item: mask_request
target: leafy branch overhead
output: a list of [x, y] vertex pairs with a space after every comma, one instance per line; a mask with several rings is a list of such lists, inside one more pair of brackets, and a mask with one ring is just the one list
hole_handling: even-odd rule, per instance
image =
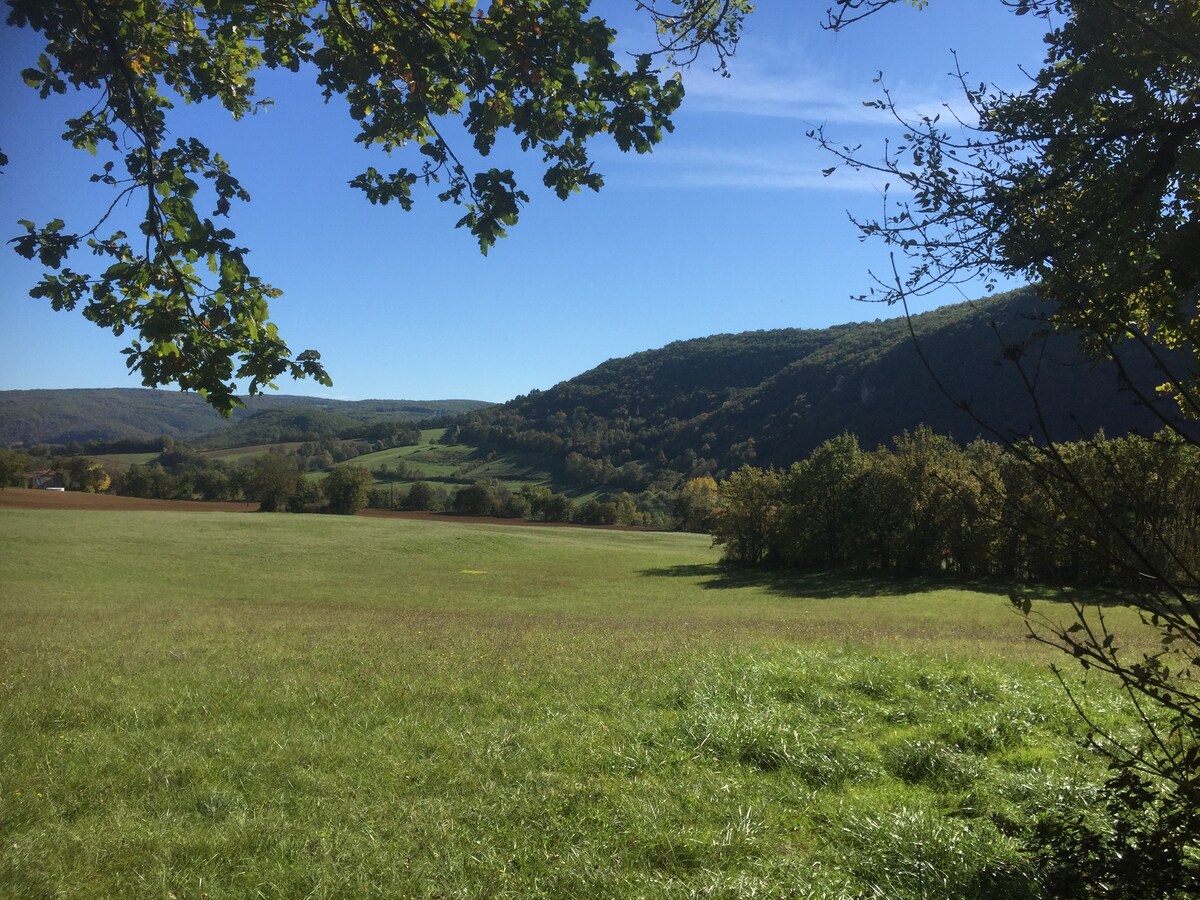
[[[36, 30], [45, 38], [45, 50], [22, 76], [43, 98], [78, 90], [90, 105], [67, 122], [64, 137], [76, 148], [107, 157], [90, 180], [115, 191], [107, 212], [86, 231], [71, 231], [60, 218], [41, 224], [23, 219], [15, 250], [49, 269], [31, 293], [58, 309], [75, 310], [118, 335], [128, 329], [136, 335], [123, 353], [148, 387], [171, 383], [199, 392], [224, 413], [236, 406], [237, 379], [245, 380], [253, 395], [283, 374], [331, 383], [316, 351], [291, 352], [269, 319], [268, 301], [281, 292], [252, 273], [227, 221], [236, 202], [250, 199], [219, 153], [192, 137], [172, 139], [168, 120], [175, 103], [218, 102], [237, 120], [270, 101], [256, 97], [254, 73], [261, 68], [313, 71], [327, 101], [341, 97], [358, 127], [357, 142], [391, 153], [404, 150], [407, 163], [385, 173], [371, 166], [351, 181], [373, 203], [413, 207], [415, 186], [434, 186], [437, 198], [463, 208], [457, 225], [473, 234], [484, 254], [514, 224], [529, 199], [512, 170], [472, 165], [461, 139], [480, 158], [488, 157], [502, 132], [514, 136], [522, 151], [540, 154], [544, 184], [560, 198], [604, 184], [589, 155], [589, 141], [606, 134], [623, 151], [649, 152], [669, 132], [685, 91], [678, 75], [664, 76], [665, 63], [687, 64], [709, 49], [721, 70], [735, 47], [750, 0], [647, 0], [636, 7], [656, 25], [658, 44], [628, 60], [614, 49], [616, 31], [605, 19], [589, 15], [587, 0], [496, 0], [485, 6], [470, 0], [283, 0], [233, 4], [210, 0], [11, 0], [8, 25]], [[107, 265], [91, 274], [67, 266], [70, 255], [85, 249]], [[126, 232], [109, 220], [126, 207], [139, 210], [140, 220]]]

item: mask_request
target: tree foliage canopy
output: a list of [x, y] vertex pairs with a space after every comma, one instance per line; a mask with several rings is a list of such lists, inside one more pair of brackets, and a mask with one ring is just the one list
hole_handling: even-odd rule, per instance
[[[589, 0], [493, 0], [485, 7], [472, 0], [281, 0], [235, 4], [219, 0], [11, 0], [8, 25], [34, 29], [45, 37], [45, 50], [22, 76], [43, 98], [75, 89], [85, 95], [84, 109], [66, 122], [65, 138], [76, 148], [108, 157], [90, 179], [116, 192], [107, 213], [87, 230], [71, 230], [61, 218], [40, 224], [23, 219], [15, 250], [50, 270], [31, 292], [58, 309], [76, 309], [99, 326], [137, 335], [124, 353], [147, 387], [173, 383], [199, 392], [226, 413], [236, 404], [234, 379], [245, 379], [252, 394], [284, 374], [331, 383], [316, 351], [291, 352], [269, 320], [268, 301], [281, 293], [253, 272], [226, 221], [235, 203], [250, 198], [220, 154], [194, 137], [176, 136], [168, 124], [175, 103], [218, 102], [237, 120], [269, 102], [255, 94], [255, 73], [263, 67], [313, 73], [327, 101], [341, 98], [358, 127], [357, 141], [389, 152], [405, 149], [406, 164], [384, 173], [370, 166], [350, 182], [372, 202], [411, 208], [416, 185], [435, 185], [437, 199], [463, 207], [458, 226], [470, 230], [484, 252], [516, 222], [528, 197], [511, 170], [474, 165], [453, 133], [485, 159], [505, 131], [516, 137], [522, 150], [542, 156], [544, 184], [560, 198], [604, 184], [589, 155], [588, 142], [606, 133], [621, 150], [645, 153], [662, 140], [684, 95], [681, 80], [663, 75], [656, 56], [686, 64], [708, 47], [721, 67], [735, 46], [750, 0], [646, 0], [636, 5], [657, 26], [658, 44], [626, 63], [614, 49], [616, 31], [605, 19], [588, 14]], [[65, 266], [68, 256], [84, 247], [107, 265], [93, 275]], [[108, 221], [125, 202], [143, 210], [131, 233]]]

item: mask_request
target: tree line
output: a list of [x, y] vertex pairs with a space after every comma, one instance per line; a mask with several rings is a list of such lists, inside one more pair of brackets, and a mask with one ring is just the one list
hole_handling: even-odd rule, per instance
[[515, 490], [494, 478], [483, 478], [458, 486], [419, 480], [398, 489], [390, 487], [371, 490], [368, 502], [372, 507], [414, 511], [448, 512], [473, 516], [545, 522], [631, 526], [665, 530], [707, 531], [710, 515], [718, 487], [712, 478], [706, 476], [677, 485], [634, 493], [623, 491], [577, 499], [543, 484], [528, 483]]
[[[785, 471], [744, 466], [718, 486], [711, 531], [728, 562], [789, 568], [879, 572], [907, 576], [948, 574], [968, 578], [997, 578], [1078, 585], [1106, 585], [1150, 570], [1189, 581], [1200, 568], [1200, 448], [1167, 430], [1152, 436], [1104, 437], [1040, 446], [1028, 441], [1007, 449], [981, 438], [962, 448], [924, 426], [895, 437], [890, 445], [867, 451], [849, 433], [827, 441]], [[1071, 480], [1059, 478], [1059, 462], [1068, 463]]]
[[324, 479], [304, 478], [304, 455], [269, 451], [247, 462], [231, 463], [223, 459], [207, 457], [193, 448], [164, 437], [160, 456], [147, 464], [115, 465], [83, 455], [37, 457], [22, 451], [0, 448], [0, 487], [25, 485], [26, 472], [51, 470], [59, 476], [65, 489], [93, 493], [109, 492], [121, 496], [169, 500], [256, 501], [264, 511], [328, 512], [352, 514], [367, 505], [373, 477], [366, 468], [356, 465], [333, 466]]

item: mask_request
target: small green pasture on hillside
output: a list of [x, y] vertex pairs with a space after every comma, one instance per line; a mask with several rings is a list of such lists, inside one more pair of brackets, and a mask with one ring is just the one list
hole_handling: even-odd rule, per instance
[[283, 453], [295, 451], [306, 442], [292, 441], [205, 450], [200, 451], [200, 455], [209, 458], [220, 459], [233, 464], [249, 462], [259, 456], [272, 451]]
[[[491, 477], [516, 492], [525, 484], [545, 484], [561, 490], [554, 475], [555, 461], [548, 455], [516, 450], [498, 451], [470, 444], [441, 444], [445, 429], [423, 430], [419, 444], [393, 448], [359, 456], [348, 462], [374, 471], [385, 465], [396, 471], [402, 464], [413, 477], [395, 478], [396, 485], [405, 485], [417, 480], [463, 483]], [[376, 477], [375, 484], [391, 484], [393, 480]]]
[[[1046, 666], [1052, 652], [1023, 639], [1021, 623], [1000, 595], [934, 585], [742, 574], [722, 569], [704, 536], [299, 515], [0, 511], [0, 839], [0, 897], [149, 897], [1038, 897], [1045, 873], [1027, 846], [1038, 817], [1093, 805], [1103, 766], [1077, 744], [1074, 715]], [[1080, 691], [1100, 720], [1125, 728], [1120, 697], [1100, 682]]]
[[[204, 457], [221, 460], [233, 464], [249, 462], [255, 458], [270, 451], [283, 452], [293, 451], [303, 445], [303, 442], [284, 442], [207, 450], [200, 450], [199, 454]], [[112, 462], [127, 465], [145, 465], [158, 460], [161, 454], [156, 452], [109, 454], [96, 455], [92, 458], [101, 462]]]
[[161, 454], [157, 451], [151, 452], [104, 454], [91, 457], [100, 462], [116, 463], [122, 466], [139, 465], [145, 465], [158, 459]]
[[[546, 454], [515, 450], [500, 451], [471, 444], [441, 444], [446, 428], [423, 429], [419, 443], [360, 455], [338, 464], [360, 465], [376, 473], [385, 465], [397, 473], [403, 467], [404, 477], [375, 477], [375, 485], [405, 487], [417, 480], [440, 482], [450, 485], [467, 483], [486, 478], [494, 479], [513, 491], [518, 491], [526, 484], [546, 485], [557, 491], [567, 491], [571, 487], [554, 474], [562, 467]], [[251, 463], [256, 457], [271, 451], [286, 453], [297, 450], [305, 442], [283, 442], [203, 450], [199, 451], [202, 456], [235, 465]], [[107, 454], [93, 457], [101, 462], [116, 463], [120, 469], [132, 464], [144, 465], [159, 459], [159, 452], [145, 453]], [[327, 475], [326, 471], [307, 473], [307, 477], [319, 479]], [[344, 443], [356, 443], [352, 438]], [[594, 496], [594, 491], [584, 496]]]

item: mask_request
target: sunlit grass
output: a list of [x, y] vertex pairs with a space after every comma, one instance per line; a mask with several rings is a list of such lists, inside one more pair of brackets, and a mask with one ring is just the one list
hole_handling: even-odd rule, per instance
[[[246, 897], [566, 896], [1037, 897], [1038, 877], [1020, 843], [1029, 823], [1056, 806], [1088, 803], [1102, 772], [1077, 745], [1072, 714], [1045, 664], [1051, 652], [1023, 639], [1019, 620], [998, 593], [820, 577], [774, 579], [722, 571], [705, 537], [306, 516], [0, 511], [0, 838], [0, 896]], [[1091, 684], [1084, 692], [1095, 713], [1120, 726], [1123, 711], [1113, 692]]]

